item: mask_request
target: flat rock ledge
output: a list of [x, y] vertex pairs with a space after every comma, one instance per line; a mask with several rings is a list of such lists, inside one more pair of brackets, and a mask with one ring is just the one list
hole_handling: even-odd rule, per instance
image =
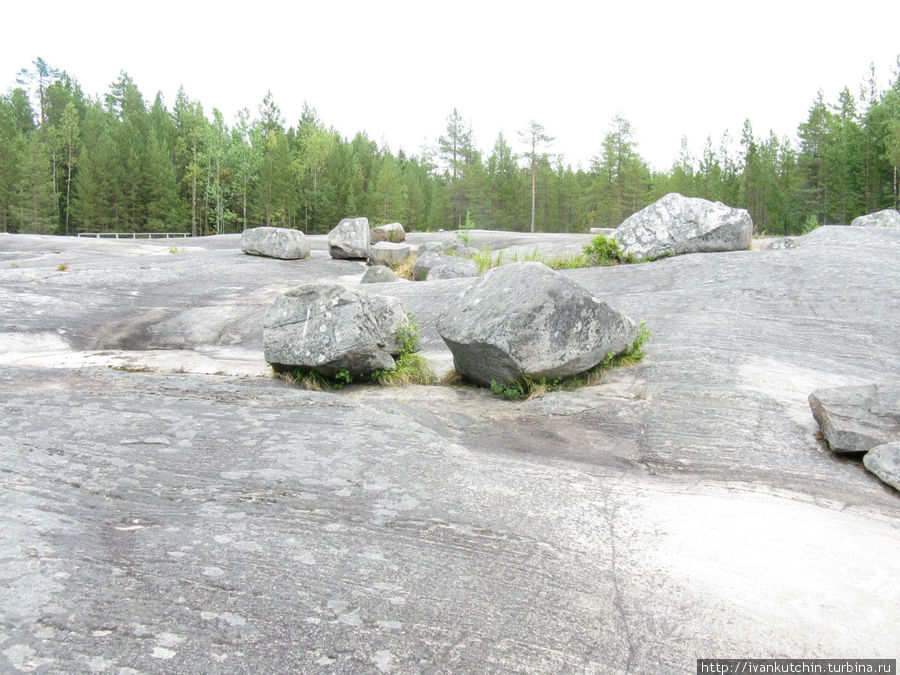
[[609, 353], [621, 354], [637, 337], [637, 327], [634, 321], [568, 278], [537, 262], [512, 263], [490, 270], [475, 281], [444, 309], [437, 322], [437, 330], [453, 354], [454, 368], [471, 380], [484, 386], [490, 386], [492, 382], [507, 384], [527, 377], [535, 380], [565, 377], [589, 370], [605, 359]]
[[748, 211], [727, 206], [721, 203], [698, 198], [689, 198], [676, 193], [670, 193], [626, 219], [615, 231], [614, 236], [625, 253], [640, 259], [669, 254], [749, 250], [752, 240], [753, 224]]
[[288, 260], [309, 258], [310, 252], [310, 246], [304, 233], [298, 230], [286, 228], [266, 227], [258, 227], [244, 230], [241, 236], [241, 250], [247, 254]]

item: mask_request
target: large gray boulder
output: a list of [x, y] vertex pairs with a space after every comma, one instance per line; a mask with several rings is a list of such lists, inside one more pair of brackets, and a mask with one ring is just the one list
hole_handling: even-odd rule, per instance
[[287, 291], [270, 306], [264, 317], [263, 346], [265, 360], [277, 368], [307, 367], [329, 377], [345, 369], [355, 375], [366, 374], [378, 369], [392, 369], [395, 365], [393, 355], [399, 354], [401, 347], [394, 334], [406, 316], [398, 299], [363, 292], [332, 282], [314, 282]]
[[851, 226], [873, 226], [896, 227], [900, 227], [900, 211], [892, 209], [886, 209], [877, 212], [857, 217], [851, 222]]
[[493, 382], [508, 383], [527, 377], [534, 379], [564, 377], [588, 370], [605, 359], [609, 353], [619, 354], [627, 349], [637, 336], [637, 327], [634, 321], [568, 278], [537, 262], [522, 262], [494, 268], [478, 279], [445, 308], [437, 322], [437, 330], [453, 354], [455, 369], [477, 383], [488, 386]]
[[864, 467], [877, 476], [882, 481], [900, 491], [900, 440], [874, 447], [863, 458]]
[[751, 217], [745, 209], [735, 209], [721, 203], [698, 198], [689, 198], [676, 193], [670, 193], [625, 220], [615, 231], [614, 236], [626, 254], [630, 254], [639, 259], [668, 254], [746, 250], [751, 246], [753, 227]]
[[368, 257], [368, 261], [374, 265], [385, 265], [390, 266], [401, 263], [410, 253], [410, 246], [406, 244], [381, 241], [370, 246]]
[[432, 252], [426, 252], [419, 256], [413, 268], [413, 276], [416, 281], [475, 277], [478, 276], [478, 266], [472, 259]]
[[370, 230], [367, 217], [353, 219], [347, 218], [341, 220], [337, 226], [329, 232], [328, 237], [329, 252], [332, 257], [338, 259], [367, 259], [370, 242]]
[[372, 244], [383, 241], [398, 243], [405, 240], [405, 231], [403, 227], [400, 223], [392, 223], [384, 225], [378, 226], [371, 229], [370, 234]]
[[879, 445], [900, 439], [900, 382], [832, 388], [815, 391], [809, 397], [809, 405], [832, 451], [840, 453], [864, 453]]
[[248, 254], [283, 259], [304, 259], [310, 256], [310, 247], [304, 233], [294, 229], [270, 227], [258, 227], [244, 230], [241, 237], [241, 248], [243, 252]]

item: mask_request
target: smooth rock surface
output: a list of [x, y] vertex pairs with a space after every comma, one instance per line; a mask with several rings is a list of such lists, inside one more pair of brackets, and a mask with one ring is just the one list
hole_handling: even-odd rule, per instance
[[857, 453], [866, 452], [878, 445], [900, 439], [900, 382], [880, 383], [818, 390], [809, 395], [809, 404], [824, 437], [833, 451], [843, 453]]
[[892, 209], [888, 209], [857, 217], [849, 224], [852, 226], [870, 226], [893, 227], [900, 227], [900, 211]]
[[895, 489], [900, 490], [900, 440], [876, 446], [864, 455], [863, 460], [864, 466], [881, 480]]
[[406, 316], [401, 305], [395, 298], [367, 294], [342, 285], [329, 282], [316, 282], [288, 290], [272, 304], [265, 314], [263, 325], [263, 347], [265, 360], [274, 366], [310, 368], [324, 375], [333, 376], [344, 369], [354, 375], [368, 374], [376, 370], [391, 369], [395, 366], [393, 355], [399, 354], [400, 348], [394, 333]]
[[400, 280], [398, 276], [391, 268], [381, 265], [375, 265], [367, 269], [360, 280], [360, 284], [379, 283], [396, 282]]
[[402, 224], [398, 223], [391, 223], [384, 225], [378, 226], [371, 228], [370, 235], [370, 239], [372, 243], [382, 242], [383, 241], [399, 243], [405, 240], [406, 234]]
[[752, 221], [747, 210], [731, 208], [721, 203], [698, 198], [688, 198], [676, 193], [670, 193], [626, 219], [614, 232], [614, 237], [621, 245], [624, 252], [639, 259], [670, 254], [748, 250], [751, 244], [753, 229]]
[[466, 258], [429, 251], [418, 256], [413, 268], [413, 276], [416, 281], [467, 278], [478, 276], [478, 266], [473, 260]]
[[[894, 294], [872, 290], [900, 288], [900, 237], [896, 228], [854, 228], [821, 227], [786, 250], [731, 252], [561, 273], [647, 325], [653, 333], [643, 362], [607, 373], [598, 386], [521, 403], [498, 400], [481, 390], [429, 386], [386, 389], [352, 386], [335, 393], [301, 392], [267, 376], [262, 349], [262, 317], [277, 296], [299, 284], [323, 279], [358, 284], [365, 264], [331, 259], [326, 235], [310, 235], [311, 257], [304, 264], [244, 255], [237, 234], [178, 241], [185, 253], [169, 254], [172, 241], [116, 241], [0, 234], [0, 673], [220, 673], [415, 672], [603, 672], [647, 674], [694, 672], [698, 656], [717, 654], [898, 657], [900, 592], [900, 493], [883, 487], [859, 462], [831, 453], [820, 439], [806, 398], [812, 390], [874, 382], [900, 370], [900, 319]], [[414, 313], [426, 358], [449, 368], [453, 359], [434, 327], [437, 316], [472, 280], [378, 286]], [[496, 249], [578, 251], [591, 235], [474, 231], [479, 244]], [[407, 233], [416, 247], [447, 234]]]
[[333, 229], [328, 233], [328, 244], [331, 257], [338, 259], [367, 259], [370, 242], [370, 231], [368, 219], [364, 218], [345, 218]]
[[245, 229], [241, 236], [241, 248], [243, 252], [248, 254], [289, 260], [309, 258], [310, 248], [304, 233], [298, 230], [286, 228], [266, 227]]
[[369, 250], [368, 259], [369, 263], [373, 265], [385, 265], [389, 266], [400, 263], [408, 257], [410, 252], [410, 246], [406, 244], [387, 242], [389, 241], [381, 241], [370, 246]]
[[560, 378], [586, 371], [603, 361], [609, 353], [620, 354], [637, 338], [637, 327], [634, 321], [571, 280], [538, 262], [521, 262], [494, 268], [483, 275], [448, 305], [437, 321], [437, 329], [453, 355], [455, 370], [475, 382], [489, 387], [493, 381], [504, 384], [527, 377], [535, 380]]

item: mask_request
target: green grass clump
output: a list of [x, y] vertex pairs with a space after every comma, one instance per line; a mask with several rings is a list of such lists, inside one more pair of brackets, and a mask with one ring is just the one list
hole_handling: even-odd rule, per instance
[[56, 266], [55, 271], [66, 271], [69, 269], [69, 265], [66, 263], [62, 263], [57, 267]]
[[435, 384], [437, 379], [427, 359], [416, 352], [419, 346], [419, 325], [413, 321], [412, 313], [407, 312], [405, 320], [396, 328], [394, 335], [400, 345], [400, 351], [395, 360], [395, 368], [388, 370], [379, 370], [366, 374], [355, 374], [346, 369], [342, 369], [333, 376], [327, 376], [309, 368], [295, 368], [289, 371], [277, 373], [283, 379], [304, 389], [316, 391], [337, 390], [355, 382], [377, 384], [383, 386], [399, 386], [417, 384]]
[[549, 392], [562, 390], [567, 391], [599, 383], [604, 372], [615, 367], [635, 364], [645, 357], [644, 346], [651, 335], [644, 322], [640, 322], [637, 338], [627, 346], [626, 350], [617, 355], [609, 352], [604, 360], [592, 369], [578, 374], [563, 378], [533, 380], [527, 377], [508, 383], [491, 382], [490, 389], [493, 395], [509, 400], [528, 400], [537, 398]]
[[609, 238], [601, 234], [592, 238], [590, 244], [583, 246], [583, 254], [587, 261], [589, 266], [605, 266], [624, 263], [631, 263], [635, 261], [631, 254], [625, 255], [622, 250], [619, 243], [614, 239]]

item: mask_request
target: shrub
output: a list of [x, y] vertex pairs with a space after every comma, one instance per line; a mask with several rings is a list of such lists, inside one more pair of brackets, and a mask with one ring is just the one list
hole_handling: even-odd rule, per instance
[[611, 239], [601, 234], [594, 237], [588, 245], [583, 246], [583, 253], [587, 260], [589, 266], [604, 266], [628, 262], [634, 262], [633, 257], [623, 253], [619, 244], [615, 239]]

